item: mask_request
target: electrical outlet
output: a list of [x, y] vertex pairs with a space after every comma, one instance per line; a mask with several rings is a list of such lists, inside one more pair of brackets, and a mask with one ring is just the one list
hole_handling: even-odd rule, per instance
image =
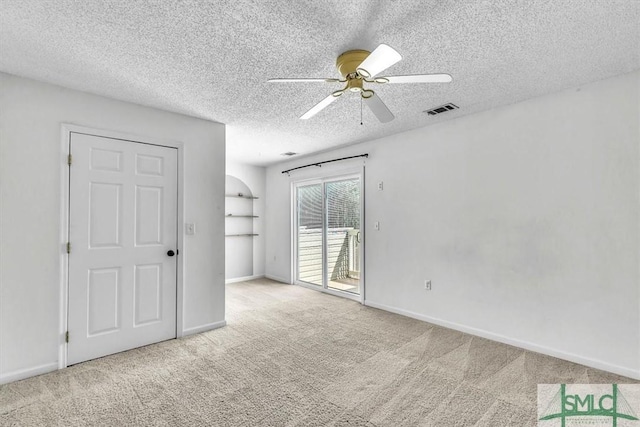
[[378, 190], [381, 191], [383, 190], [383, 181], [379, 181], [381, 182], [378, 182]]
[[424, 289], [430, 291], [432, 286], [431, 280], [425, 280], [424, 283]]

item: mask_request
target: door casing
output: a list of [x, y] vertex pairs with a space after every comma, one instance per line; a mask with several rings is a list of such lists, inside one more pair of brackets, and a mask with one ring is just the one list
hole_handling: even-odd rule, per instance
[[68, 313], [69, 277], [69, 254], [67, 254], [67, 245], [69, 233], [69, 186], [70, 180], [68, 160], [70, 139], [72, 133], [78, 133], [115, 139], [126, 142], [151, 144], [177, 149], [178, 166], [177, 187], [178, 192], [177, 203], [177, 223], [178, 227], [177, 240], [177, 247], [179, 251], [176, 261], [176, 286], [177, 290], [176, 299], [176, 338], [183, 337], [184, 313], [184, 254], [183, 247], [184, 234], [182, 230], [184, 222], [184, 146], [182, 142], [164, 139], [93, 128], [64, 123], [61, 127], [60, 172], [61, 197], [60, 224], [60, 250], [59, 254], [60, 270], [59, 284], [60, 288], [59, 314], [58, 359], [58, 369], [67, 368], [67, 345], [66, 338]]

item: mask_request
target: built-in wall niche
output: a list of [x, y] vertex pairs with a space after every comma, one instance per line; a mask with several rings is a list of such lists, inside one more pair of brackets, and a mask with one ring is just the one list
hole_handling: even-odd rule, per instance
[[259, 198], [254, 195], [249, 187], [240, 179], [230, 175], [226, 175], [225, 198], [225, 280], [253, 276], [253, 261], [254, 237], [259, 236], [254, 231], [255, 221], [258, 217], [254, 212], [254, 201]]

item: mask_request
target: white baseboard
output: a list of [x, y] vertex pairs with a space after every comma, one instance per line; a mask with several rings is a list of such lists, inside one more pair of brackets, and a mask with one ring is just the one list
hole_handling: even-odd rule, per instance
[[[55, 371], [59, 369], [58, 362], [54, 362], [11, 372], [0, 374], [0, 384], [5, 384], [35, 376]], [[183, 337], [219, 328], [226, 325], [226, 320], [215, 322], [183, 330]]]
[[229, 284], [234, 283], [247, 281], [257, 279], [263, 278], [266, 276], [264, 275], [251, 275], [253, 276], [248, 276], [235, 278], [227, 279], [225, 280], [225, 284]]
[[283, 278], [268, 274], [265, 274], [264, 278], [265, 277], [272, 280], [286, 284], [291, 284], [289, 280]]
[[208, 331], [226, 326], [226, 320], [222, 320], [224, 321], [219, 321], [195, 327], [184, 329], [183, 332], [182, 337]]
[[480, 337], [539, 353], [609, 372], [638, 380], [640, 380], [640, 371], [612, 364], [602, 361], [535, 344], [530, 342], [512, 338], [480, 329], [440, 319], [405, 310], [366, 300], [365, 305], [375, 308], [423, 321]]
[[41, 365], [30, 368], [15, 371], [4, 374], [0, 374], [0, 384], [4, 384], [20, 380], [39, 375], [51, 372], [58, 370], [58, 361], [55, 362]]

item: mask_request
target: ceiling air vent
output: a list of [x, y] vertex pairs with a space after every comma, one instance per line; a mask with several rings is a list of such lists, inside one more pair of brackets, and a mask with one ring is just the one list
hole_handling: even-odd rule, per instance
[[293, 156], [298, 154], [299, 153], [291, 152], [287, 152], [280, 154], [283, 156]]
[[449, 103], [438, 107], [436, 107], [430, 110], [425, 110], [424, 112], [431, 116], [432, 116], [460, 108], [453, 103]]

